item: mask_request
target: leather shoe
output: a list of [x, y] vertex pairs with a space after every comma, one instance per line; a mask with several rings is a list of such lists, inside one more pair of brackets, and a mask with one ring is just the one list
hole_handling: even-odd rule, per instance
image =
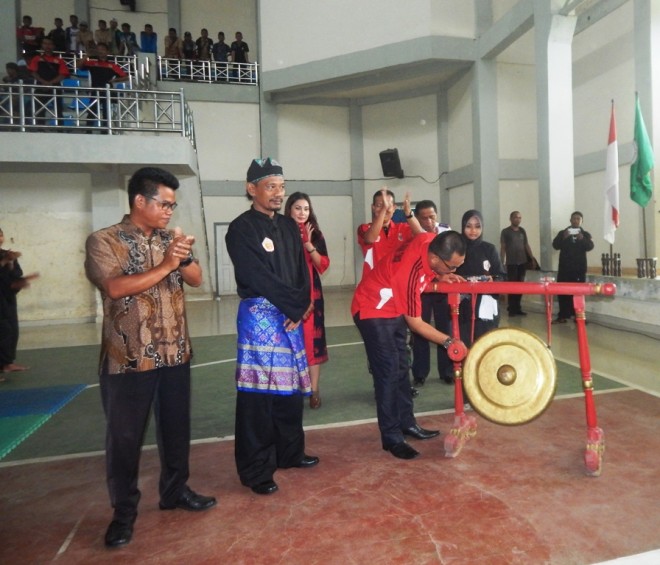
[[315, 466], [319, 463], [320, 460], [319, 457], [313, 456], [304, 455], [301, 461], [293, 467], [302, 468], [307, 468]]
[[202, 511], [215, 506], [217, 502], [215, 498], [198, 494], [193, 491], [188, 487], [185, 487], [182, 493], [176, 501], [171, 505], [159, 504], [160, 509], [163, 510], [183, 509], [189, 511]]
[[413, 381], [413, 387], [420, 387], [424, 386], [425, 382], [424, 380], [415, 378]]
[[416, 424], [406, 429], [402, 430], [404, 435], [410, 436], [420, 440], [424, 440], [433, 438], [438, 436], [441, 433], [437, 430], [429, 430], [422, 428], [417, 424]]
[[412, 398], [418, 397], [419, 393], [418, 389], [412, 386], [411, 387], [411, 394]]
[[274, 481], [270, 480], [271, 481], [265, 481], [256, 485], [252, 486], [251, 489], [254, 493], [262, 495], [267, 495], [275, 493], [278, 489], [278, 485]]
[[394, 456], [398, 458], [407, 460], [412, 459], [418, 456], [419, 452], [414, 449], [414, 448], [404, 441], [393, 445], [388, 447], [383, 447], [383, 449], [390, 452]]
[[129, 523], [121, 522], [117, 520], [113, 520], [110, 524], [105, 535], [105, 545], [108, 547], [119, 547], [127, 544], [131, 541], [133, 532], [133, 524]]

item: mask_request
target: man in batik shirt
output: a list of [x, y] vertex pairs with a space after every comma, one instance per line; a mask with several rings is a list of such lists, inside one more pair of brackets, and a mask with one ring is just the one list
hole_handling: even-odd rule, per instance
[[215, 498], [197, 494], [188, 487], [190, 439], [190, 363], [192, 352], [185, 312], [183, 283], [196, 287], [202, 283], [202, 270], [192, 254], [193, 237], [183, 235], [178, 227], [171, 231], [167, 227], [177, 206], [175, 192], [180, 183], [169, 172], [156, 168], [142, 168], [133, 175], [128, 184], [130, 213], [118, 224], [94, 232], [86, 241], [86, 276], [101, 292], [104, 313], [99, 373], [101, 396], [106, 419], [106, 462], [107, 482], [114, 514], [105, 536], [107, 547], [118, 547], [131, 541], [140, 493], [138, 486], [139, 456], [150, 412], [153, 407], [161, 466], [159, 489], [161, 509], [205, 510], [217, 504]]

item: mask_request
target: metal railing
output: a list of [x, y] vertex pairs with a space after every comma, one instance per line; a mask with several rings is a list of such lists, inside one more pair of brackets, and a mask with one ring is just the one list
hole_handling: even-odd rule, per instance
[[221, 62], [210, 60], [185, 60], [166, 58], [158, 56], [159, 81], [185, 81], [215, 83], [224, 83], [254, 85], [258, 84], [258, 63], [243, 63]]
[[187, 137], [195, 147], [195, 138], [193, 117], [182, 90], [173, 93], [116, 86], [99, 89], [86, 86], [48, 86], [19, 83], [0, 85], [0, 131], [45, 131], [120, 134], [133, 132], [172, 133]]
[[[84, 76], [88, 75], [86, 70], [78, 68], [78, 60], [84, 58], [86, 54], [82, 51], [75, 53], [56, 52], [52, 53], [62, 59], [63, 59], [71, 75]], [[119, 55], [108, 55], [108, 60], [118, 65], [127, 75], [135, 77], [137, 76], [137, 56], [133, 55], [129, 56]]]

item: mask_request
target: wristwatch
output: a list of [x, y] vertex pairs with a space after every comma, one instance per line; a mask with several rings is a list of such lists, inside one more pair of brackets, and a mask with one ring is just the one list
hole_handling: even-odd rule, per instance
[[411, 213], [405, 216], [408, 220], [409, 219], [413, 218], [414, 214], [411, 210]]
[[179, 267], [185, 267], [189, 265], [194, 261], [194, 257], [192, 252], [190, 252], [188, 257], [180, 262]]
[[442, 346], [446, 349], [448, 349], [451, 344], [453, 343], [453, 339], [450, 337], [448, 337], [442, 344]]

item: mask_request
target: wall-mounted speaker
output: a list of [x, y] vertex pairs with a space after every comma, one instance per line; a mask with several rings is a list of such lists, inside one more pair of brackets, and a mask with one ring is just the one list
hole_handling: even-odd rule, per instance
[[396, 148], [392, 149], [387, 149], [379, 153], [383, 174], [386, 177], [404, 178], [404, 171], [402, 170], [399, 158], [398, 150]]

